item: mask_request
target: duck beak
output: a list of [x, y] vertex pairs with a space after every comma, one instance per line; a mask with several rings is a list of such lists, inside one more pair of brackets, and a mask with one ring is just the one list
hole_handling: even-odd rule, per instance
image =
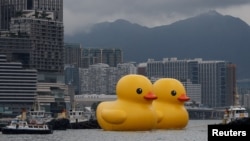
[[184, 102], [190, 100], [190, 98], [185, 94], [181, 94], [178, 98], [179, 101]]
[[144, 96], [144, 99], [151, 100], [157, 99], [157, 97], [154, 93], [150, 92], [148, 94]]

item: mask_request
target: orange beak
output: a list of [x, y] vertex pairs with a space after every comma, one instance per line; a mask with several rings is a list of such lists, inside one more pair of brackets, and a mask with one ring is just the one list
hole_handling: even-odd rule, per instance
[[182, 95], [178, 97], [179, 102], [180, 101], [183, 102], [190, 100], [191, 99], [187, 96], [185, 95], [187, 94], [180, 94]]
[[143, 97], [148, 100], [152, 100], [157, 99], [157, 97], [154, 93], [150, 92], [148, 94]]

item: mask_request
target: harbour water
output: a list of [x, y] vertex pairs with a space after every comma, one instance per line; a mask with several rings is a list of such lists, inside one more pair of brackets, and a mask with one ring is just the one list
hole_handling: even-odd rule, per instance
[[124, 131], [120, 132], [116, 131], [104, 131], [101, 129], [76, 129], [58, 130], [54, 130], [53, 134], [41, 135], [32, 135], [28, 134], [18, 135], [7, 135], [0, 133], [0, 141], [207, 141], [207, 130], [208, 124], [216, 124], [221, 123], [221, 120], [190, 120], [188, 124], [185, 129], [177, 130], [163, 130], [141, 131]]

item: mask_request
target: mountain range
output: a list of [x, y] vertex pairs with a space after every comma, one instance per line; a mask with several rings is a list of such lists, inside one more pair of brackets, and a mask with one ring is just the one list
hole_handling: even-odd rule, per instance
[[124, 62], [145, 62], [150, 58], [160, 61], [164, 58], [178, 57], [178, 60], [185, 59], [201, 58], [204, 60], [222, 60], [231, 62], [237, 66], [236, 72], [237, 74], [237, 79], [250, 79], [250, 56], [250, 29], [249, 25], [239, 18], [227, 15], [223, 15], [215, 11], [210, 11], [199, 15], [167, 25], [159, 26], [150, 28], [121, 19], [119, 19], [113, 22], [105, 22], [94, 24], [89, 32], [83, 32], [70, 36], [65, 35], [65, 42], [70, 42], [81, 43], [83, 47], [104, 48], [121, 48], [123, 51], [123, 58]]

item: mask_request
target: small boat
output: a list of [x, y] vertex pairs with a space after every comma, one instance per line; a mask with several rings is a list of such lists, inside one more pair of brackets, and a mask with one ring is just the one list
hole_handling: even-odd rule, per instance
[[79, 123], [89, 121], [93, 116], [93, 111], [92, 113], [91, 109], [89, 109], [86, 107], [85, 106], [84, 110], [70, 110], [68, 114], [69, 116], [68, 118], [70, 119], [70, 123]]
[[27, 117], [26, 117], [29, 123], [30, 122], [34, 122], [42, 124], [43, 123], [47, 123], [53, 119], [52, 117], [52, 113], [51, 112], [47, 112], [43, 109], [41, 109], [40, 104], [38, 101], [35, 101], [33, 107], [33, 109], [32, 109], [27, 112]]
[[70, 123], [79, 123], [84, 122], [89, 120], [89, 118], [87, 115], [86, 116], [84, 111], [79, 111], [71, 110], [70, 109], [69, 114]]
[[49, 112], [45, 112], [45, 110], [30, 110], [30, 112], [29, 110], [27, 114], [27, 118], [30, 122], [34, 122], [42, 124], [43, 123], [47, 123], [53, 119], [51, 115], [53, 115]]
[[227, 109], [225, 110], [222, 123], [225, 124], [229, 124], [231, 122], [235, 122], [233, 121], [239, 120], [244, 118], [248, 118], [249, 116], [247, 111], [245, 107], [239, 106], [230, 106], [229, 108], [225, 108]]
[[70, 122], [70, 124], [69, 128], [72, 129], [99, 129], [100, 127], [98, 123], [97, 122], [96, 115], [95, 117], [95, 113], [96, 112], [92, 111], [91, 107], [84, 107], [84, 108], [80, 110], [76, 110], [74, 109], [69, 111], [68, 114], [68, 118]]
[[235, 87], [234, 94], [234, 104], [231, 106], [227, 108], [226, 109], [223, 116], [222, 124], [232, 124], [230, 125], [235, 124], [244, 123], [249, 120], [249, 117], [247, 109], [239, 104], [240, 103], [239, 100], [239, 94], [237, 92], [237, 87]]
[[53, 130], [46, 124], [30, 124], [25, 120], [24, 120], [15, 119], [11, 121], [10, 124], [2, 128], [2, 134], [52, 134], [53, 132]]
[[69, 120], [66, 115], [66, 109], [63, 109], [61, 113], [58, 113], [57, 118], [54, 118], [48, 122], [46, 123], [51, 126], [53, 130], [67, 130], [67, 129], [70, 125]]

